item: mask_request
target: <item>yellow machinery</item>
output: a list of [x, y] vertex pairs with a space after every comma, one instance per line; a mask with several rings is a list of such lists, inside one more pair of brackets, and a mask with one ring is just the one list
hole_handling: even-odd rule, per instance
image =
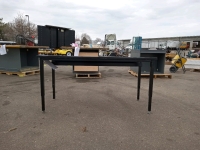
[[180, 46], [180, 49], [185, 50], [189, 48], [190, 47], [188, 43], [186, 42], [182, 42]]
[[165, 58], [166, 58], [166, 62], [167, 60], [172, 61], [172, 60], [176, 55], [176, 53], [166, 53]]
[[70, 49], [55, 49], [57, 50], [53, 51], [53, 54], [56, 55], [61, 55], [72, 56], [72, 50]]
[[39, 50], [38, 54], [39, 52], [39, 54], [50, 55], [61, 55], [72, 56], [72, 52], [73, 53], [71, 49], [62, 49], [50, 50], [46, 49], [48, 50]]
[[186, 71], [184, 65], [186, 63], [187, 59], [183, 57], [181, 57], [179, 49], [177, 55], [173, 58], [171, 64], [172, 62], [172, 65], [169, 70], [170, 70], [171, 73], [175, 73], [179, 68], [183, 68], [182, 69], [185, 74], [185, 72]]

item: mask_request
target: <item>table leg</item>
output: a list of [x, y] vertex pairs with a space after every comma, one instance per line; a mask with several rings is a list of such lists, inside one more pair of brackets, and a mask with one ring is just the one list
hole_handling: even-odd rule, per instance
[[40, 79], [41, 93], [41, 99], [42, 107], [42, 111], [45, 111], [45, 91], [44, 76], [44, 60], [42, 59], [40, 59]]
[[151, 109], [152, 99], [153, 85], [153, 81], [154, 69], [154, 64], [152, 60], [150, 63], [150, 72], [149, 85], [149, 95], [148, 106], [148, 110], [150, 113]]
[[139, 63], [138, 70], [138, 79], [137, 92], [137, 99], [138, 101], [140, 96], [140, 92], [141, 78], [141, 63]]
[[53, 99], [55, 99], [55, 69], [52, 69], [52, 83], [53, 95]]

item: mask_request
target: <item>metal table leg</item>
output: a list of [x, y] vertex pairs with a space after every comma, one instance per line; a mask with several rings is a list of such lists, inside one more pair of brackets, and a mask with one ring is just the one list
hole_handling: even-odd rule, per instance
[[53, 99], [55, 99], [55, 69], [52, 69], [52, 83], [53, 95]]
[[42, 59], [40, 59], [40, 77], [41, 91], [41, 99], [42, 107], [42, 111], [45, 111], [45, 91], [44, 76], [44, 60]]
[[141, 61], [138, 66], [138, 79], [137, 92], [137, 99], [138, 101], [140, 96], [140, 92], [141, 78]]
[[149, 95], [148, 106], [148, 110], [150, 113], [151, 109], [152, 97], [153, 85], [153, 81], [154, 67], [154, 63], [152, 60], [150, 63], [150, 72], [149, 85]]

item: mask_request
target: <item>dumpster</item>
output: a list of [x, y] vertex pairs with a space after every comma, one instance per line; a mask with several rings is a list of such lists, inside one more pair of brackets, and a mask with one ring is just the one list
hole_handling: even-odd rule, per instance
[[39, 62], [37, 57], [39, 49], [40, 48], [49, 48], [45, 46], [36, 46], [18, 45], [6, 45], [6, 49], [7, 53], [3, 55], [0, 55], [0, 72], [1, 74], [4, 73], [9, 75], [13, 73], [14, 74], [18, 73], [18, 75], [28, 71], [28, 72], [37, 70], [38, 72], [39, 68]]

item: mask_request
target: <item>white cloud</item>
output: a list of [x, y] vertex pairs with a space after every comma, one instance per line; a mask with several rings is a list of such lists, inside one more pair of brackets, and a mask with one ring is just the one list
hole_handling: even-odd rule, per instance
[[75, 4], [75, 5], [77, 4], [88, 7], [88, 6], [91, 7], [104, 9], [111, 10], [116, 10], [121, 8], [125, 6], [130, 3], [131, 3], [131, 0], [123, 0], [123, 3], [122, 1], [106, 0], [93, 0], [95, 1], [89, 0], [79, 0], [75, 1], [67, 0], [63, 0], [63, 1]]
[[77, 34], [87, 33], [94, 39], [98, 37], [103, 38], [106, 33], [116, 33], [118, 39], [125, 39], [140, 35], [144, 38], [175, 36], [185, 36], [198, 35], [200, 34], [199, 21], [198, 16], [200, 12], [200, 0], [168, 0], [164, 1], [156, 0], [125, 0], [121, 1], [107, 0], [97, 0], [93, 1], [89, 0], [73, 0], [75, 1], [67, 0], [37, 0], [31, 1], [17, 0], [10, 0], [6, 1], [0, 1], [0, 9], [1, 13], [0, 15], [6, 22], [11, 21], [16, 17], [18, 12], [21, 12], [30, 16], [30, 21], [39, 25], [51, 25], [67, 27], [75, 30]]

